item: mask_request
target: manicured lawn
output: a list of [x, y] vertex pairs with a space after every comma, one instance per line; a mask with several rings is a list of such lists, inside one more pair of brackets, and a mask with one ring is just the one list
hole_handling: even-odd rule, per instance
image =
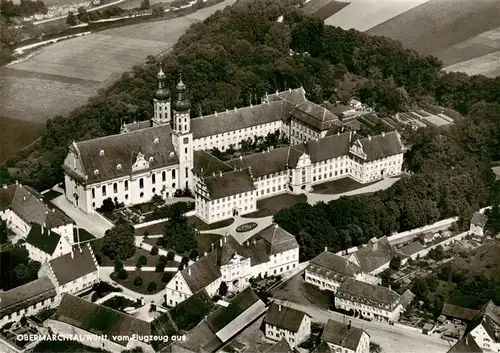
[[270, 198], [257, 201], [257, 205], [258, 211], [242, 216], [244, 218], [257, 218], [270, 216], [275, 214], [282, 209], [291, 207], [295, 204], [307, 201], [307, 197], [303, 194], [299, 195], [285, 194], [280, 195], [276, 196]]
[[[210, 252], [211, 248], [211, 244], [214, 243], [218, 242], [222, 235], [218, 234], [214, 234], [210, 233], [206, 234], [201, 234], [201, 233], [197, 235], [197, 249], [199, 254], [201, 254], [206, 251]], [[159, 238], [149, 238], [144, 240], [144, 243], [154, 246], [158, 246], [156, 244]], [[162, 247], [158, 247], [167, 251], [169, 250]], [[185, 255], [181, 254], [179, 255], [183, 256]], [[178, 263], [177, 266], [179, 265]]]
[[234, 219], [230, 219], [210, 224], [206, 223], [196, 216], [190, 216], [192, 217], [188, 217], [188, 223], [200, 231], [211, 230], [226, 227], [230, 225], [234, 222]]
[[[143, 266], [155, 266], [159, 259], [160, 255], [152, 255], [147, 251], [143, 249], [136, 247], [136, 251], [134, 255], [130, 258], [124, 261], [123, 262], [124, 266], [135, 266], [140, 256], [142, 255], [146, 256], [147, 260], [147, 264]], [[114, 266], [114, 260], [109, 259], [109, 258], [101, 253], [102, 237], [92, 242], [91, 244], [95, 254], [99, 255], [101, 260], [101, 266]]]
[[146, 230], [149, 235], [156, 235], [163, 234], [165, 230], [165, 228], [166, 222], [162, 222], [160, 223], [159, 223], [135, 229], [135, 236], [144, 236], [144, 233]]
[[302, 275], [303, 273], [296, 275], [287, 281], [272, 293], [273, 297], [279, 299], [286, 300], [300, 304], [324, 309], [328, 309], [332, 293], [328, 291], [320, 291], [317, 287], [305, 282]]
[[[159, 292], [165, 288], [166, 284], [161, 281], [164, 272], [159, 273], [152, 271], [128, 271], [128, 277], [124, 280], [118, 279], [114, 273], [110, 276], [114, 281], [129, 289], [142, 294], [154, 294]], [[147, 289], [150, 282], [156, 282], [157, 290], [153, 292], [148, 292]], [[140, 286], [136, 286], [133, 284], [134, 280], [139, 275], [143, 280], [143, 284]], [[172, 278], [175, 273], [172, 272]]]
[[371, 185], [379, 181], [375, 181], [371, 183], [362, 184], [350, 178], [344, 178], [342, 179], [336, 180], [313, 186], [313, 192], [320, 194], [338, 194], [351, 191]]

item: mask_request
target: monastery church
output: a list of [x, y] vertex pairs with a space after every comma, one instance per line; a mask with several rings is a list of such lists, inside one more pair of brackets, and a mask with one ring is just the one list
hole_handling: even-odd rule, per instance
[[[65, 173], [65, 196], [75, 206], [89, 214], [102, 206], [104, 200], [109, 198], [115, 202], [131, 205], [147, 202], [156, 194], [166, 198], [173, 197], [176, 190], [188, 188], [194, 192], [197, 216], [208, 224], [256, 211], [258, 200], [285, 193], [299, 194], [310, 191], [314, 185], [349, 176], [362, 184], [401, 174], [404, 148], [398, 132], [394, 131], [375, 136], [362, 137], [351, 131], [344, 132], [340, 119], [327, 109], [307, 100], [305, 89], [299, 88], [265, 96], [260, 104], [194, 118], [190, 117], [191, 105], [187, 95], [187, 88], [181, 78], [177, 85], [174, 100], [166, 84], [166, 76], [161, 69], [157, 76], [157, 89], [154, 95], [154, 115], [152, 120], [124, 124], [120, 134], [72, 143], [63, 166]], [[226, 161], [220, 160], [209, 152], [215, 148], [223, 152], [230, 148], [238, 149], [243, 141], [277, 132], [292, 143], [287, 146]]]

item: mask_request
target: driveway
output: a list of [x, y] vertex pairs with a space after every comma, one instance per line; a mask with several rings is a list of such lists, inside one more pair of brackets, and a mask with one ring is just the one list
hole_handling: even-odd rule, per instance
[[376, 343], [380, 345], [384, 353], [444, 353], [448, 351], [450, 347], [449, 343], [439, 338], [439, 335], [426, 336], [419, 332], [416, 332], [384, 323], [370, 322], [350, 317], [346, 317], [340, 313], [332, 312], [277, 299], [276, 303], [282, 304], [304, 312], [311, 316], [315, 322], [325, 323], [330, 319], [347, 323], [350, 319], [353, 326], [364, 329], [370, 336], [371, 342]]

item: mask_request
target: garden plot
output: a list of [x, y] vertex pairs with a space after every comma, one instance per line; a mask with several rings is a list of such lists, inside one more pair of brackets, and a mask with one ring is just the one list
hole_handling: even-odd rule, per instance
[[424, 3], [429, 0], [386, 0], [382, 1], [378, 0], [353, 0], [349, 5], [325, 20], [325, 24], [329, 25], [338, 26], [346, 30], [353, 29], [361, 31], [366, 31], [407, 11]]

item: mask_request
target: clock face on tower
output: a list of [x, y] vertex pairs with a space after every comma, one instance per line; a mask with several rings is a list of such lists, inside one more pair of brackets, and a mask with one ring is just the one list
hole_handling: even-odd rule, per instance
[[184, 144], [188, 144], [189, 142], [189, 138], [188, 137], [184, 137], [183, 142]]

